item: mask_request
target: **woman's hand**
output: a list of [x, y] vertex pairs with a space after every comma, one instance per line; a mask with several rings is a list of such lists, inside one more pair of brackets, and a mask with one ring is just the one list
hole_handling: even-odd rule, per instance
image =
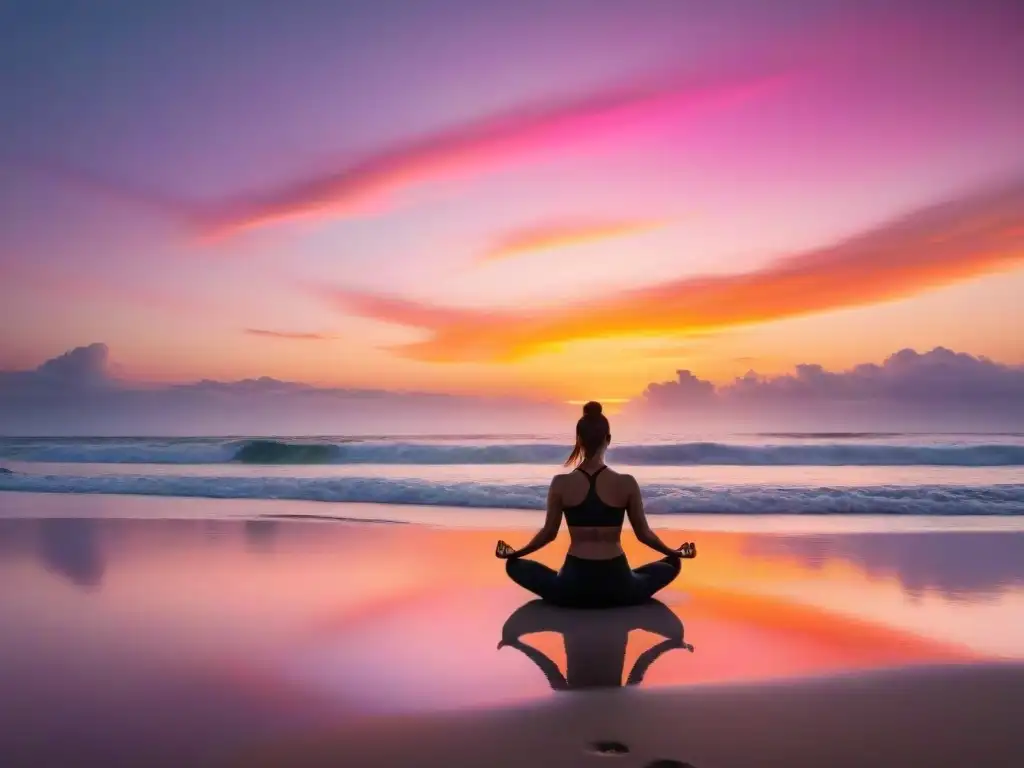
[[697, 556], [696, 545], [692, 542], [684, 542], [681, 546], [673, 550], [681, 559], [691, 559]]
[[496, 545], [495, 556], [500, 559], [507, 559], [513, 557], [517, 554], [516, 550], [502, 540], [499, 540]]

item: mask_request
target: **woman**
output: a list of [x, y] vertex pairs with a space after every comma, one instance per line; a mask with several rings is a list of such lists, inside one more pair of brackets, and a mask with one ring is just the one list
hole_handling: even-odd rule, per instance
[[[645, 515], [639, 486], [631, 475], [620, 474], [604, 465], [604, 454], [610, 442], [610, 427], [599, 403], [588, 402], [576, 427], [576, 444], [565, 465], [576, 465], [573, 471], [553, 477], [548, 493], [546, 519], [542, 528], [525, 547], [515, 551], [500, 542], [496, 556], [507, 559], [506, 570], [514, 582], [552, 603], [563, 606], [596, 608], [638, 604], [646, 601], [678, 576], [682, 558], [696, 557], [695, 545], [687, 542], [677, 549], [670, 548], [651, 530]], [[630, 568], [620, 542], [622, 525], [626, 514], [638, 540], [664, 555], [663, 559], [635, 569]], [[556, 539], [563, 514], [570, 534], [570, 547], [562, 568], [557, 572], [543, 564], [524, 558]]]

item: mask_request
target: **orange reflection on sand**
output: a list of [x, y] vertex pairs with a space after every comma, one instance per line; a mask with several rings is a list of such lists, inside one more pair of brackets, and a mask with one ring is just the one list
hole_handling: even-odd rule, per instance
[[[118, 547], [108, 533], [109, 562], [101, 594], [91, 610], [106, 613], [111, 634], [134, 638], [157, 654], [187, 655], [215, 676], [227, 675], [235, 685], [317, 699], [322, 694], [359, 712], [369, 698], [384, 698], [383, 706], [411, 701], [490, 703], [536, 697], [550, 689], [544, 676], [517, 649], [496, 650], [504, 622], [533, 596], [510, 582], [492, 552], [498, 537], [520, 546], [531, 532], [437, 529], [424, 526], [384, 526], [287, 523], [279, 530], [184, 523], [162, 531], [158, 541], [146, 542], [142, 527], [121, 526]], [[794, 678], [884, 667], [971, 660], [978, 657], [973, 651], [872, 620], [766, 593], [774, 586], [827, 581], [843, 585], [844, 611], [862, 595], [865, 605], [882, 589], [891, 594], [899, 585], [868, 580], [859, 569], [841, 560], [807, 565], [787, 557], [749, 556], [747, 534], [665, 532], [666, 541], [698, 540], [698, 559], [685, 563], [682, 576], [659, 596], [684, 626], [684, 639], [695, 651], [672, 649], [659, 656], [642, 680], [645, 687]], [[568, 676], [567, 647], [576, 651], [572, 686], [589, 677], [623, 682], [640, 657], [664, 640], [641, 629], [614, 628], [589, 611], [586, 620], [571, 620], [558, 631], [527, 632], [523, 638]], [[535, 557], [557, 569], [565, 554], [569, 538], [564, 530], [558, 540]], [[658, 557], [627, 532], [622, 543], [632, 564]], [[160, 605], [142, 627], [137, 620], [142, 605]], [[282, 669], [265, 663], [268, 656], [282, 659]]]
[[[356, 610], [342, 610], [312, 623], [299, 655], [308, 670], [317, 670], [320, 686], [332, 674], [336, 680], [325, 687], [358, 710], [363, 696], [394, 702], [423, 698], [464, 705], [532, 698], [557, 685], [519, 648], [494, 650], [498, 639], [504, 640], [502, 627], [532, 596], [507, 580], [500, 563], [493, 558], [493, 542], [499, 537], [519, 541], [524, 532], [407, 530], [425, 542], [438, 568], [423, 575], [421, 588], [363, 604]], [[644, 687], [732, 683], [806, 677], [899, 666], [970, 661], [981, 657], [969, 649], [875, 622], [743, 588], [778, 581], [795, 582], [822, 574], [790, 560], [744, 556], [744, 534], [701, 534], [698, 560], [686, 564], [682, 578], [660, 596], [684, 627], [683, 640], [694, 647], [693, 653], [676, 647], [659, 655], [642, 679]], [[526, 627], [520, 640], [558, 666], [562, 687], [623, 683], [640, 659], [664, 639], [641, 629], [628, 632], [609, 612], [563, 611], [556, 630]], [[840, 563], [826, 566], [831, 577], [873, 589], [853, 567]], [[536, 558], [556, 568], [564, 554], [564, 539], [540, 553]], [[642, 546], [629, 539], [624, 545], [634, 563], [645, 559]]]
[[[708, 590], [699, 593], [676, 609], [687, 626], [687, 638], [695, 647], [695, 659], [689, 659], [677, 654], [668, 654], [653, 667], [645, 682], [650, 685], [752, 681], [765, 679], [812, 676], [850, 671], [921, 664], [963, 662], [978, 659], [977, 655], [966, 648], [921, 637], [912, 633], [838, 615], [822, 609], [797, 605], [774, 598]], [[637, 655], [652, 643], [635, 638]]]
[[[812, 577], [819, 578], [824, 574], [846, 580], [862, 582], [864, 577], [861, 571], [843, 560], [826, 562], [812, 570], [793, 558], [750, 556], [744, 551], [750, 535], [746, 534], [702, 531], [698, 535], [668, 530], [663, 537], [667, 544], [677, 545], [686, 539], [697, 540], [699, 557], [695, 560], [685, 562], [681, 577], [667, 588], [666, 594], [692, 590], [704, 584], [722, 585], [738, 582], [768, 582]], [[533, 533], [521, 531], [503, 531], [446, 530], [425, 532], [424, 548], [429, 548], [437, 570], [429, 575], [432, 582], [444, 584], [470, 583], [475, 585], [508, 583], [502, 563], [493, 557], [495, 543], [500, 537], [516, 547], [525, 544]], [[570, 541], [564, 526], [556, 541], [530, 557], [555, 569], [559, 568], [564, 559]], [[643, 545], [627, 530], [623, 533], [622, 546], [633, 567], [658, 559], [662, 556]], [[420, 531], [408, 530], [409, 534], [422, 535]]]

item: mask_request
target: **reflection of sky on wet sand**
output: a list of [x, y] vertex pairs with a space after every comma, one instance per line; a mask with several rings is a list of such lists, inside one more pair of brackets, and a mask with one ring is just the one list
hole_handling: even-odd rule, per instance
[[812, 569], [821, 567], [830, 560], [843, 560], [858, 566], [871, 578], [896, 577], [907, 594], [922, 596], [935, 591], [946, 597], [970, 599], [989, 595], [994, 597], [1007, 590], [1024, 588], [1024, 532], [973, 532], [954, 537], [935, 532], [910, 532], [898, 535], [887, 533], [864, 533], [853, 535], [818, 535], [751, 538], [749, 552], [754, 555], [797, 558]]
[[[861, 533], [838, 535], [774, 536], [749, 537], [743, 550], [750, 556], [798, 563], [803, 571], [785, 580], [765, 582], [752, 587], [755, 592], [784, 596], [801, 603], [822, 606], [841, 613], [864, 616], [898, 627], [965, 644], [982, 653], [1013, 658], [1024, 656], [1024, 532], [976, 532], [951, 535], [934, 532], [882, 533]], [[855, 581], [842, 574], [845, 566], [863, 577]]]
[[48, 519], [39, 522], [38, 549], [40, 559], [50, 570], [63, 575], [81, 587], [96, 587], [101, 583], [104, 570], [103, 557], [96, 542], [97, 522], [89, 519]]
[[[0, 520], [0, 692], [11, 714], [0, 738], [0, 756], [31, 748], [33, 738], [103, 752], [98, 736], [117, 724], [126, 737], [153, 738], [159, 713], [174, 714], [175, 739], [187, 736], [193, 747], [239, 743], [250, 734], [338, 716], [494, 704], [555, 696], [543, 670], [516, 648], [497, 648], [506, 621], [530, 596], [509, 583], [492, 555], [496, 532], [399, 525], [354, 525], [319, 522], [80, 520]], [[682, 580], [662, 595], [695, 650], [669, 649], [650, 665], [639, 688], [776, 680], [896, 666], [969, 661], [1024, 650], [1021, 546], [1018, 534], [838, 535], [806, 539], [748, 534], [701, 533], [699, 560], [686, 564]], [[613, 630], [589, 620], [523, 634], [523, 638], [573, 680], [625, 680], [631, 667], [664, 639], [641, 628]], [[565, 550], [564, 535], [538, 558], [556, 564]], [[627, 545], [631, 561], [641, 562], [646, 556], [635, 543]], [[958, 553], [951, 568], [943, 568], [947, 553]], [[501, 532], [517, 542], [523, 531]]]

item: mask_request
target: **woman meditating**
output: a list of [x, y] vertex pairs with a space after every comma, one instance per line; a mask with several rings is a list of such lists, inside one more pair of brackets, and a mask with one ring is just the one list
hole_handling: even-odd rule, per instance
[[[576, 465], [573, 471], [554, 477], [549, 488], [545, 524], [529, 543], [517, 551], [500, 541], [496, 553], [498, 557], [507, 559], [506, 570], [512, 580], [550, 603], [567, 607], [598, 608], [639, 604], [646, 601], [678, 576], [682, 559], [696, 557], [695, 545], [687, 542], [677, 549], [670, 548], [650, 528], [645, 515], [639, 486], [633, 476], [619, 473], [604, 465], [604, 454], [610, 442], [610, 427], [599, 403], [588, 402], [576, 427], [576, 444], [565, 465]], [[638, 540], [665, 556], [660, 560], [631, 570], [620, 543], [622, 525], [627, 514]], [[570, 546], [564, 563], [559, 572], [526, 557], [556, 539], [563, 514], [570, 534]]]

